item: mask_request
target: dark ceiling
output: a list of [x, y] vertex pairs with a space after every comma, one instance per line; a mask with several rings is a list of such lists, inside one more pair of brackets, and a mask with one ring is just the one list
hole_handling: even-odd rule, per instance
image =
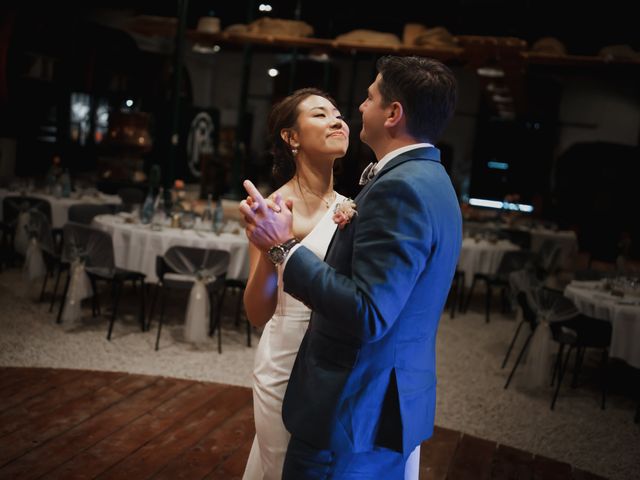
[[[614, 0], [603, 2], [587, 2], [538, 0], [446, 0], [426, 2], [418, 0], [344, 1], [340, 2], [300, 0], [262, 1], [273, 6], [271, 17], [294, 19], [296, 7], [300, 6], [300, 18], [315, 27], [315, 37], [330, 38], [354, 29], [363, 28], [394, 33], [401, 36], [405, 22], [419, 22], [429, 27], [444, 26], [455, 35], [517, 36], [531, 43], [543, 36], [554, 36], [564, 43], [569, 54], [595, 55], [604, 45], [627, 44], [640, 52], [640, 30], [637, 25], [637, 15], [632, 12], [633, 2]], [[41, 5], [36, 10], [25, 0], [19, 8], [24, 13], [44, 15], [51, 19], [61, 16], [82, 16], [90, 10], [98, 8], [120, 10], [133, 14], [176, 16], [178, 1], [129, 0], [91, 2], [83, 6], [61, 7], [59, 3]], [[223, 28], [234, 23], [247, 23], [250, 10], [254, 19], [265, 14], [258, 11], [259, 0], [214, 1], [210, 0], [188, 0], [187, 28], [195, 28], [199, 17], [212, 14], [220, 18]]]

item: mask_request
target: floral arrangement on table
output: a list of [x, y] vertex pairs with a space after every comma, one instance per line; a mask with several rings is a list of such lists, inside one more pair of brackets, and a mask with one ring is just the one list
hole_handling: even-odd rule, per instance
[[345, 200], [337, 204], [334, 209], [334, 213], [332, 219], [338, 226], [340, 230], [344, 229], [347, 224], [349, 224], [354, 216], [357, 215], [356, 204], [352, 199], [346, 198]]

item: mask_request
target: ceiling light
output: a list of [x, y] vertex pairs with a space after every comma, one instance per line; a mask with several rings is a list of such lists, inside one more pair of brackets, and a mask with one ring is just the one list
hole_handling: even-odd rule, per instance
[[279, 71], [275, 68], [270, 68], [267, 73], [268, 73], [269, 76], [273, 78], [277, 76], [279, 73]]

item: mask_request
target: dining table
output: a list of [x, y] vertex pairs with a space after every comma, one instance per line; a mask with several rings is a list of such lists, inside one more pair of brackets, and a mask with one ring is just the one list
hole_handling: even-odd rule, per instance
[[151, 283], [157, 282], [156, 269], [156, 256], [162, 256], [172, 246], [176, 245], [225, 250], [230, 253], [230, 261], [226, 277], [230, 279], [247, 280], [249, 271], [248, 242], [244, 230], [236, 220], [228, 220], [219, 233], [193, 228], [174, 228], [166, 226], [159, 227], [154, 225], [140, 223], [137, 218], [129, 214], [123, 212], [115, 215], [100, 215], [95, 217], [92, 222], [93, 226], [109, 233], [113, 240], [115, 265], [118, 267], [146, 274], [146, 282]]
[[625, 292], [617, 288], [615, 280], [606, 279], [594, 281], [572, 281], [564, 288], [564, 295], [572, 301], [580, 312], [587, 316], [611, 322], [612, 330], [611, 344], [609, 350], [609, 355], [623, 360], [630, 365], [636, 368], [640, 368], [640, 288], [630, 288]]

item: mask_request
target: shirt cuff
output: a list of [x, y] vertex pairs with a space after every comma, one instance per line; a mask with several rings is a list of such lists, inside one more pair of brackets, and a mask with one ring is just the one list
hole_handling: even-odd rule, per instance
[[291, 256], [296, 250], [302, 246], [303, 245], [299, 243], [295, 245], [288, 251], [284, 261], [281, 267], [283, 273], [288, 261]]

